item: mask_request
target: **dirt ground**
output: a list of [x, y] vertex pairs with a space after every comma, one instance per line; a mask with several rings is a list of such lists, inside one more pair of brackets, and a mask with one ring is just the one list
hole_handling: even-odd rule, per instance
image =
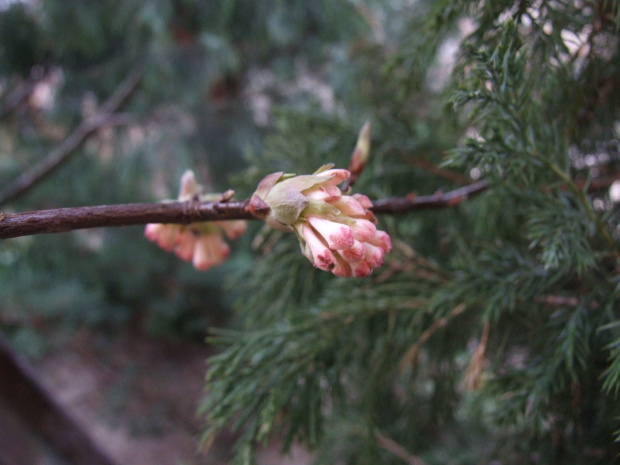
[[[46, 386], [52, 390], [59, 401], [87, 431], [103, 451], [120, 465], [217, 465], [224, 464], [230, 456], [232, 435], [225, 435], [217, 440], [208, 453], [199, 449], [199, 441], [203, 419], [196, 414], [196, 409], [203, 394], [203, 384], [207, 366], [206, 360], [213, 350], [204, 344], [164, 341], [129, 332], [110, 338], [84, 331], [66, 343], [62, 350], [53, 351], [37, 363], [37, 369]], [[278, 443], [258, 453], [259, 465], [305, 465], [310, 463], [310, 455], [300, 447], [294, 448], [292, 455], [283, 458], [278, 455]]]

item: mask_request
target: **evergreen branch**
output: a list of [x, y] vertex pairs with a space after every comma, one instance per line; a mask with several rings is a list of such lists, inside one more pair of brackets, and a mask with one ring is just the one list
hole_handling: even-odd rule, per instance
[[50, 175], [70, 158], [86, 139], [99, 129], [107, 124], [114, 124], [119, 122], [115, 120], [115, 112], [136, 87], [142, 76], [142, 68], [131, 72], [109, 98], [100, 108], [98, 112], [85, 120], [68, 136], [35, 165], [21, 174], [17, 179], [0, 190], [0, 205], [28, 191], [39, 182]]
[[[248, 219], [257, 219], [248, 209], [249, 200], [240, 201], [199, 203], [194, 201], [124, 204], [53, 209], [9, 214], [0, 213], [0, 239], [4, 239], [39, 234], [64, 232], [80, 229], [141, 225], [149, 223], [162, 223], [185, 224], [208, 221]], [[372, 211], [377, 214], [402, 214], [416, 210], [454, 207], [463, 201], [487, 189], [487, 183], [482, 181], [477, 183], [442, 194], [438, 192], [436, 195], [398, 198], [387, 198], [373, 202]]]

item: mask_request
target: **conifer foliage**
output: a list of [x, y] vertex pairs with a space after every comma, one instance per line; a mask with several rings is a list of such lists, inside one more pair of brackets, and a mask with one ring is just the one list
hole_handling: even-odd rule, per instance
[[[227, 328], [210, 330], [209, 342], [221, 350], [209, 360], [201, 412], [205, 419], [204, 448], [226, 429], [236, 431], [233, 464], [252, 465], [256, 448], [273, 440], [282, 440], [284, 453], [296, 442], [313, 449], [315, 464], [344, 464], [613, 463], [620, 450], [620, 306], [620, 3], [616, 0], [465, 0], [365, 1], [337, 0], [316, 2], [159, 1], [159, 10], [147, 2], [127, 2], [114, 10], [118, 23], [105, 22], [113, 2], [103, 1], [90, 12], [50, 0], [38, 16], [23, 5], [11, 7], [0, 16], [7, 25], [31, 24], [38, 34], [13, 36], [0, 51], [13, 80], [27, 83], [23, 72], [40, 63], [46, 73], [58, 65], [72, 87], [60, 96], [67, 105], [101, 73], [112, 78], [138, 57], [147, 57], [142, 82], [128, 106], [143, 118], [141, 129], [155, 125], [164, 135], [147, 139], [151, 156], [127, 153], [120, 170], [97, 161], [118, 184], [105, 200], [145, 194], [132, 181], [137, 171], [165, 177], [167, 163], [177, 175], [187, 159], [199, 165], [217, 191], [232, 187], [239, 196], [249, 198], [261, 180], [273, 173], [313, 173], [320, 165], [348, 166], [358, 131], [367, 119], [373, 126], [369, 159], [351, 191], [372, 200], [446, 192], [484, 179], [488, 190], [457, 205], [399, 215], [378, 215], [377, 227], [391, 237], [391, 251], [369, 277], [348, 280], [314, 268], [302, 254], [295, 235], [253, 225], [231, 254], [240, 257], [225, 269], [237, 320]], [[61, 34], [52, 48], [49, 29], [70, 10], [84, 40], [77, 42]], [[116, 304], [155, 306], [154, 299], [101, 278], [118, 291]], [[266, 118], [245, 111], [259, 82], [261, 95], [274, 104]], [[17, 118], [9, 121], [30, 149], [40, 143]], [[221, 186], [222, 159], [234, 161], [235, 172]], [[259, 73], [272, 68], [279, 84], [268, 90]], [[36, 244], [15, 245], [10, 257], [25, 256]], [[160, 279], [168, 270], [147, 273], [144, 266], [140, 280]], [[45, 205], [44, 185], [30, 198], [35, 205]], [[166, 136], [178, 142], [174, 163], [165, 156], [171, 145]], [[215, 142], [203, 140], [193, 125], [207, 130]], [[131, 35], [121, 26], [141, 20]], [[108, 96], [115, 89], [108, 83], [98, 91]], [[62, 125], [79, 112], [57, 116]], [[221, 154], [197, 157], [192, 149]], [[18, 171], [13, 157], [4, 173]], [[75, 197], [59, 195], [58, 202], [72, 203]], [[199, 85], [189, 70], [209, 80]], [[2, 265], [7, 275], [9, 253], [4, 252]], [[92, 160], [73, 167], [87, 172]], [[161, 117], [176, 121], [172, 128], [160, 122]], [[171, 304], [171, 295], [158, 295], [160, 301]], [[178, 176], [165, 180], [173, 187]]]

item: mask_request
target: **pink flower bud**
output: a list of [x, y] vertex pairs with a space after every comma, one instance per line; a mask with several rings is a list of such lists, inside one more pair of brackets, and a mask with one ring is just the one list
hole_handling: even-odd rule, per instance
[[363, 219], [356, 219], [351, 227], [355, 239], [360, 241], [365, 242], [371, 239], [376, 233], [376, 226], [370, 221]]
[[[239, 220], [232, 220], [228, 221], [216, 221], [209, 223], [195, 223], [185, 226], [177, 224], [147, 224], [144, 233], [146, 237], [167, 251], [172, 251], [183, 260], [193, 262], [194, 267], [199, 270], [206, 270], [212, 266], [221, 264], [230, 253], [230, 248], [222, 237], [222, 230], [230, 239], [236, 239], [246, 231], [247, 225], [245, 221]], [[231, 199], [234, 191], [227, 191], [226, 193], [201, 196], [202, 187], [197, 184], [193, 171], [189, 170], [182, 175], [179, 197], [179, 201], [201, 201], [210, 200], [218, 202], [224, 202]], [[272, 185], [275, 184], [280, 175], [273, 177]], [[255, 206], [255, 210], [259, 211], [259, 206]]]
[[391, 251], [392, 247], [391, 239], [387, 233], [383, 231], [377, 230], [376, 234], [371, 238], [368, 242], [382, 249], [384, 253], [388, 253]]
[[178, 236], [177, 242], [176, 246], [174, 250], [175, 254], [181, 259], [185, 261], [192, 261], [194, 253], [196, 242], [196, 236], [190, 231], [186, 230], [181, 232]]
[[312, 260], [315, 267], [326, 271], [330, 271], [335, 267], [336, 260], [333, 254], [330, 250], [321, 240], [316, 234], [311, 226], [307, 224], [303, 224], [301, 227], [301, 232], [312, 256]]
[[169, 252], [173, 250], [176, 244], [179, 231], [179, 227], [177, 225], [159, 224], [155, 224], [151, 223], [146, 225], [144, 235], [150, 240], [156, 243], [162, 249]]
[[362, 194], [357, 193], [350, 196], [354, 199], [365, 209], [369, 209], [373, 207], [372, 203], [368, 197]]
[[216, 221], [211, 223], [221, 228], [229, 239], [234, 240], [238, 238], [246, 232], [247, 228], [247, 222], [243, 220], [232, 220], [228, 221]]
[[308, 216], [307, 220], [322, 237], [327, 243], [330, 249], [337, 250], [350, 249], [354, 243], [353, 230], [348, 226], [334, 222], [315, 216]]
[[362, 278], [370, 276], [372, 272], [372, 268], [367, 262], [363, 261], [359, 261], [351, 264], [352, 272], [353, 276], [357, 278]]
[[344, 214], [351, 217], [355, 217], [364, 218], [366, 214], [366, 208], [361, 205], [356, 199], [350, 196], [345, 196], [340, 197], [334, 201], [330, 201], [330, 204], [334, 206], [340, 210]]
[[365, 255], [365, 248], [364, 243], [354, 240], [354, 244], [351, 248], [344, 250], [340, 250], [340, 255], [348, 262], [355, 262], [363, 259]]
[[385, 254], [391, 250], [391, 240], [385, 232], [376, 230], [376, 218], [370, 209], [374, 205], [366, 196], [359, 194], [353, 196], [343, 195], [337, 186], [349, 178], [349, 171], [341, 169], [331, 169], [326, 165], [312, 175], [294, 176], [281, 172], [270, 175], [264, 178], [253, 195], [250, 204], [251, 209], [269, 224], [279, 229], [294, 231], [299, 238], [304, 255], [319, 269], [330, 271], [338, 277], [365, 277], [371, 274], [373, 269], [383, 264]]
[[364, 260], [371, 268], [375, 268], [379, 267], [383, 265], [383, 261], [384, 253], [379, 247], [374, 246], [369, 243], [365, 243], [365, 251]]
[[193, 259], [192, 258], [193, 265], [197, 270], [204, 271], [213, 266], [221, 264], [228, 256], [230, 252], [230, 248], [227, 243], [223, 241], [220, 235], [216, 233], [216, 234], [203, 235], [197, 239], [195, 247]]
[[350, 172], [345, 169], [330, 169], [316, 174], [316, 176], [323, 177], [328, 177], [328, 179], [321, 184], [328, 185], [335, 186], [347, 180], [350, 176]]

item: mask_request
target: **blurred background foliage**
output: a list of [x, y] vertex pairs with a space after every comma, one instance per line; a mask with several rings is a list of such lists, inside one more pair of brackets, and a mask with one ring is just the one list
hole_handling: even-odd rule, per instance
[[[385, 267], [366, 280], [342, 280], [314, 269], [300, 253], [296, 239], [252, 225], [225, 266], [200, 274], [143, 239], [142, 228], [97, 230], [3, 241], [0, 245], [0, 325], [17, 346], [35, 356], [81, 326], [108, 332], [131, 326], [162, 337], [201, 340], [209, 329], [222, 352], [210, 359], [205, 400], [206, 440], [231, 427], [236, 431], [235, 463], [252, 464], [254, 447], [276, 437], [314, 447], [316, 464], [611, 463], [615, 461], [620, 373], [618, 306], [618, 200], [620, 77], [618, 1], [326, 0], [312, 2], [227, 0], [123, 2], [105, 0], [94, 2], [0, 2], [0, 187], [37, 162], [105, 101], [130, 73], [143, 74], [114, 123], [97, 131], [55, 174], [1, 207], [5, 211], [175, 198], [180, 173], [192, 167], [209, 191], [236, 190], [238, 199], [248, 197], [261, 177], [276, 170], [307, 174], [326, 162], [346, 166], [362, 122], [372, 121], [371, 161], [354, 189], [374, 198], [451, 190], [484, 176], [492, 190], [455, 208], [379, 219], [395, 245]], [[32, 91], [13, 106], [14, 96], [29, 85]]]

